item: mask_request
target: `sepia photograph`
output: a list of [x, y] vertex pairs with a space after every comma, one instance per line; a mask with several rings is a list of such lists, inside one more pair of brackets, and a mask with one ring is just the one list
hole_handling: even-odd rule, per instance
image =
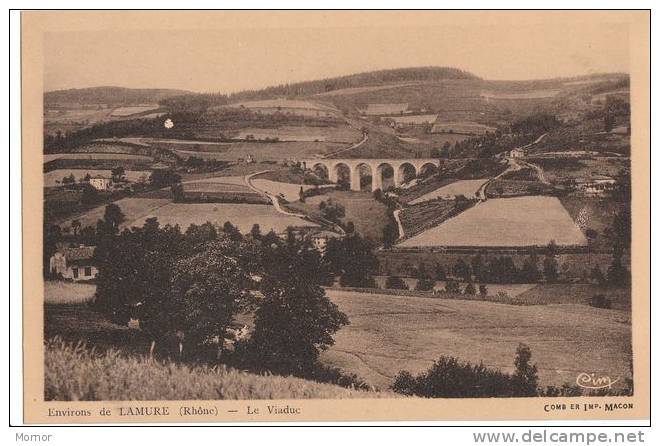
[[[113, 417], [218, 416], [217, 400], [248, 402], [221, 412], [273, 416], [321, 416], [302, 407], [307, 400], [388, 400], [403, 405], [463, 400], [492, 414], [505, 397], [522, 405], [536, 400], [535, 417], [578, 396], [579, 412], [554, 412], [553, 417], [581, 417], [593, 400], [593, 416], [628, 418], [648, 400], [648, 360], [635, 347], [649, 342], [632, 332], [649, 330], [634, 312], [648, 312], [648, 285], [648, 256], [635, 272], [634, 256], [648, 255], [645, 246], [635, 251], [633, 228], [650, 224], [630, 207], [635, 199], [648, 201], [648, 191], [633, 186], [635, 164], [649, 158], [647, 108], [635, 104], [631, 90], [648, 96], [650, 87], [634, 77], [640, 66], [631, 23], [649, 25], [647, 12], [498, 12], [418, 11], [405, 23], [393, 11], [129, 12], [23, 12], [23, 58], [43, 68], [27, 74], [32, 128], [24, 139], [23, 164], [41, 174], [30, 180], [35, 219], [29, 241], [37, 255], [26, 260], [37, 295], [25, 295], [35, 363], [33, 394], [43, 402], [50, 423], [97, 414], [82, 402], [113, 402]], [[143, 403], [189, 401], [178, 408]], [[27, 40], [31, 30], [39, 29], [39, 39]], [[647, 245], [649, 233], [636, 240]]]

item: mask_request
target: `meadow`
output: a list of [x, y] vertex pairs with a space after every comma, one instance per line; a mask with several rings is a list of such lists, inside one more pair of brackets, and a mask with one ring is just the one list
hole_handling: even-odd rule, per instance
[[431, 192], [425, 194], [409, 202], [411, 204], [415, 204], [439, 198], [444, 199], [454, 199], [457, 195], [462, 195], [469, 199], [476, 198], [476, 194], [483, 184], [485, 184], [488, 180], [486, 177], [485, 179], [465, 180], [460, 180], [450, 184], [441, 187]]
[[532, 362], [537, 364], [540, 386], [572, 384], [580, 372], [601, 372], [622, 378], [630, 376], [631, 344], [630, 314], [626, 312], [600, 309], [577, 304], [517, 306], [487, 302], [433, 298], [407, 297], [363, 293], [328, 288], [327, 294], [349, 318], [352, 323], [335, 334], [336, 344], [320, 356], [324, 363], [358, 375], [369, 383], [383, 390], [390, 386], [395, 375], [402, 370], [418, 373], [427, 369], [442, 355], [449, 355], [474, 363], [482, 362], [485, 366], [512, 373], [516, 348], [520, 342], [531, 346]]
[[131, 221], [130, 226], [141, 226], [147, 218], [156, 217], [161, 225], [169, 224], [174, 225], [178, 224], [184, 232], [192, 224], [200, 225], [206, 222], [216, 223], [221, 225], [228, 221], [239, 228], [241, 232], [245, 233], [249, 232], [254, 224], [259, 224], [263, 233], [273, 230], [277, 233], [283, 233], [288, 226], [298, 227], [303, 226], [317, 226], [315, 224], [297, 217], [278, 213], [272, 205], [262, 204], [196, 203], [192, 204], [186, 203], [170, 203], [149, 210], [146, 214]]
[[402, 242], [400, 247], [446, 246], [546, 246], [552, 239], [559, 245], [586, 245], [586, 238], [557, 198], [553, 197], [533, 196], [486, 200], [435, 227]]

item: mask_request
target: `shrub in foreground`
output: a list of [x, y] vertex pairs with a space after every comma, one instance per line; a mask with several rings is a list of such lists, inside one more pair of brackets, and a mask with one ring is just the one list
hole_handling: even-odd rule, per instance
[[414, 377], [407, 371], [400, 372], [395, 379], [392, 389], [396, 392], [411, 396], [418, 396], [430, 398], [442, 397], [446, 398], [491, 397], [524, 397], [537, 395], [537, 373], [536, 366], [530, 364], [531, 352], [527, 346], [521, 344], [518, 348], [515, 362], [516, 370], [513, 375], [485, 367], [482, 363], [474, 365], [468, 362], [461, 362], [457, 358], [441, 356], [428, 371]]

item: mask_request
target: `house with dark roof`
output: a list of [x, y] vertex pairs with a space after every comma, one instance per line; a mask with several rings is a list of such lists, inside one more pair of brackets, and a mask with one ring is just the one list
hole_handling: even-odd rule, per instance
[[90, 280], [96, 278], [98, 271], [93, 259], [95, 250], [95, 246], [81, 246], [77, 247], [71, 247], [61, 248], [50, 257], [50, 273], [61, 278], [76, 281]]

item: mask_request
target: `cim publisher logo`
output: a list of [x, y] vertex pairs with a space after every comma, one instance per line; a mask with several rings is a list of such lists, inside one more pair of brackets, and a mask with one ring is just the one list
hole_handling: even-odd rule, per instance
[[599, 376], [594, 373], [580, 373], [576, 379], [576, 384], [583, 388], [591, 389], [595, 389], [612, 388], [612, 386], [620, 380], [620, 378], [613, 379], [607, 375]]

